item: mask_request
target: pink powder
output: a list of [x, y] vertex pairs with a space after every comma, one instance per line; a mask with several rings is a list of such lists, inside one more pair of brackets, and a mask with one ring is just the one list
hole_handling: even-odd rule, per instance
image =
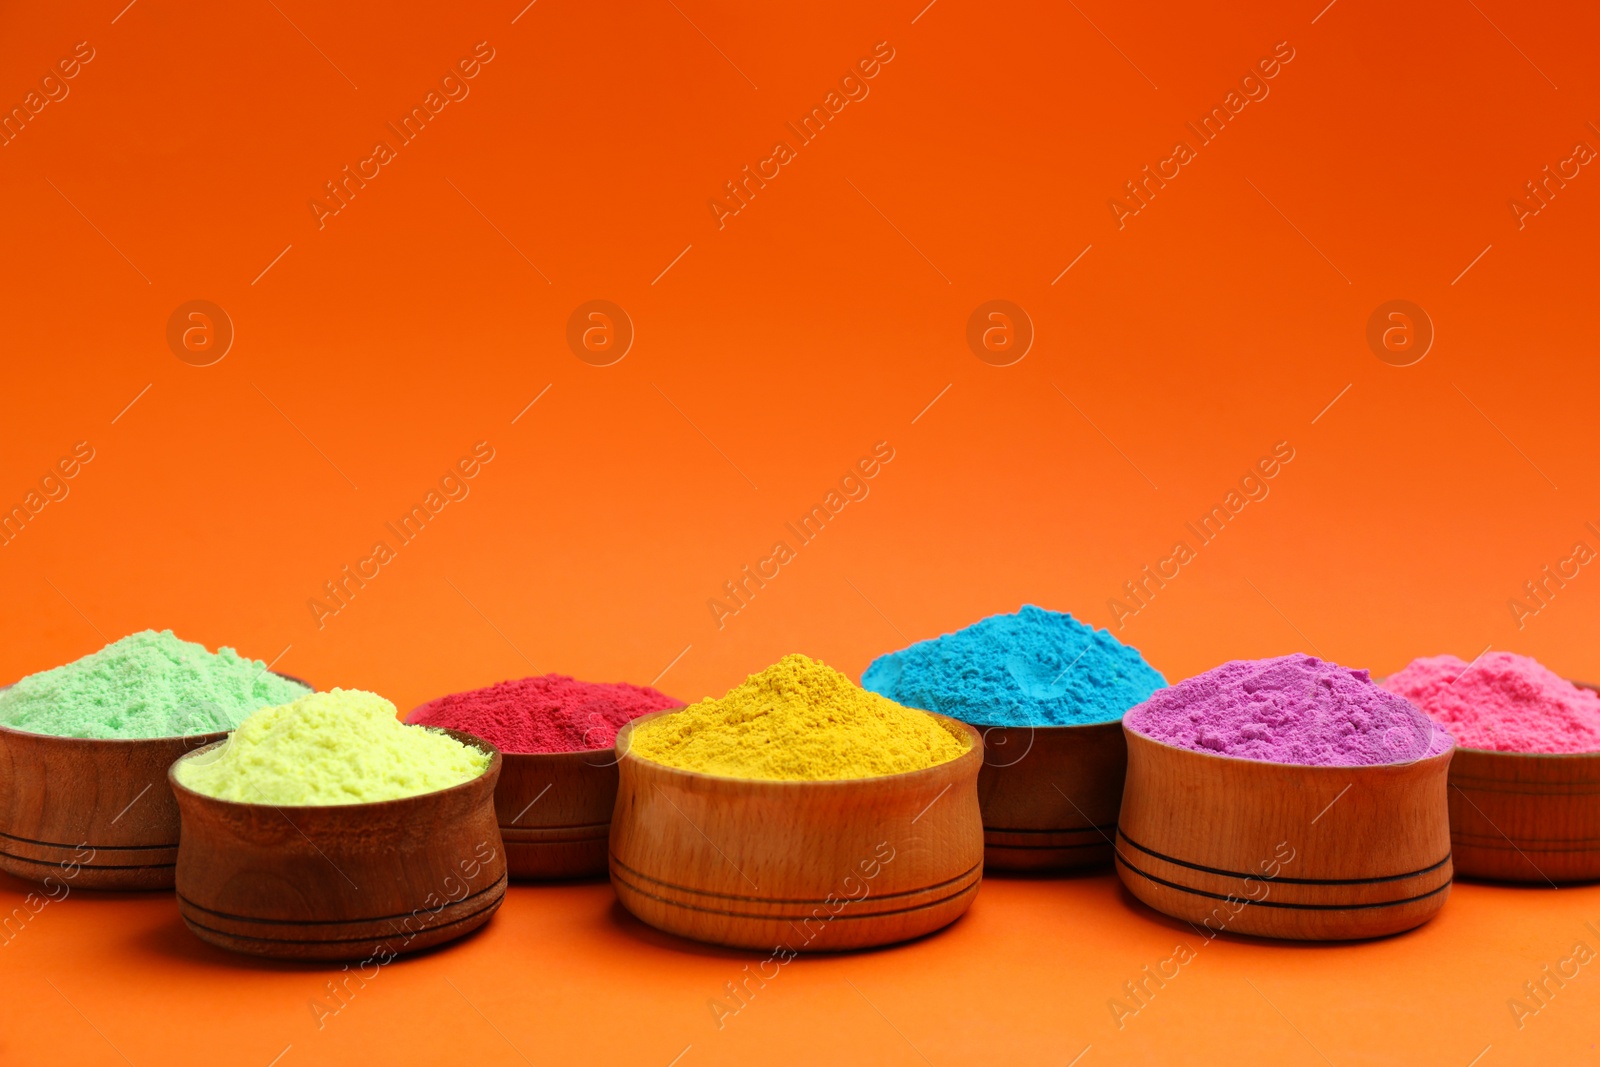
[[618, 729], [633, 718], [651, 711], [681, 707], [683, 703], [654, 689], [623, 683], [589, 683], [554, 674], [501, 682], [486, 688], [443, 696], [420, 706], [407, 715], [406, 722], [457, 729], [481, 737], [507, 753], [551, 753], [610, 748]]
[[1579, 753], [1600, 751], [1600, 695], [1572, 685], [1531, 658], [1507, 652], [1489, 652], [1470, 666], [1454, 655], [1419, 658], [1383, 682], [1384, 687], [1410, 700], [1435, 720], [1446, 725], [1464, 747], [1505, 752], [1538, 753]]
[[1301, 653], [1272, 659], [1230, 662], [1159, 691], [1125, 715], [1126, 728], [1154, 740], [1198, 752], [1281, 763], [1317, 766], [1359, 766], [1411, 761], [1445, 752], [1452, 746], [1452, 737], [1405, 700], [1374, 684], [1366, 670], [1352, 670]]

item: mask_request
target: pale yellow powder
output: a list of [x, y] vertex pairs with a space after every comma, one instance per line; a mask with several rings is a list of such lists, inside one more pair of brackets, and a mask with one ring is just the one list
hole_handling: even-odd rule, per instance
[[396, 799], [448, 788], [476, 778], [486, 769], [491, 756], [435, 730], [399, 723], [393, 703], [367, 691], [335, 689], [327, 693], [313, 693], [287, 704], [251, 713], [220, 747], [177, 763], [176, 780], [191, 790], [225, 800], [283, 806], [353, 804]]

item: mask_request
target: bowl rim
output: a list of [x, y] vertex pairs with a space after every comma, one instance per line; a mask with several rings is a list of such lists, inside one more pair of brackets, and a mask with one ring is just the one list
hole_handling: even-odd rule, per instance
[[[609, 755], [615, 753], [615, 745], [606, 747], [591, 749], [580, 749], [552, 752], [517, 752], [500, 750], [504, 759], [531, 760], [550, 760], [562, 758], [604, 755]], [[469, 735], [471, 731], [461, 731]], [[445, 729], [441, 727], [433, 727], [437, 729]], [[423, 724], [407, 724], [411, 725], [425, 725]], [[603, 766], [612, 764], [598, 764]]]
[[226, 742], [226, 737], [180, 756], [167, 768], [167, 779], [174, 795], [180, 799], [188, 797], [201, 802], [251, 812], [297, 813], [313, 819], [316, 813], [334, 811], [350, 812], [376, 809], [387, 806], [431, 802], [450, 793], [479, 787], [485, 779], [498, 772], [502, 765], [502, 752], [487, 741], [472, 734], [441, 727], [420, 727], [445, 733], [490, 755], [490, 761], [479, 775], [451, 786], [387, 800], [331, 804], [285, 805], [236, 801], [201, 793], [188, 787], [178, 780], [175, 773], [178, 764]]
[[1442, 752], [1413, 759], [1370, 764], [1328, 765], [1318, 765], [1258, 759], [1249, 757], [1203, 752], [1162, 741], [1144, 734], [1124, 724], [1125, 733], [1158, 747], [1189, 756], [1231, 764], [1250, 764], [1267, 767], [1285, 768], [1316, 773], [1345, 774], [1369, 769], [1374, 770], [1410, 767], [1442, 759], [1449, 760], [1458, 749], [1452, 735], [1452, 745]]
[[[0, 723], [0, 732], [9, 733], [29, 737], [46, 738], [53, 741], [81, 743], [91, 745], [117, 745], [175, 741], [196, 742], [206, 739], [203, 744], [209, 744], [216, 740], [225, 739], [233, 730], [211, 731], [203, 733], [167, 735], [141, 738], [84, 738], [26, 730]], [[306, 687], [309, 693], [319, 692], [312, 684], [300, 678], [269, 669], [267, 672]], [[16, 682], [0, 685], [0, 693], [13, 688]], [[262, 705], [268, 707], [278, 705]]]
[[[1091, 723], [1031, 725], [1027, 724], [1013, 725], [975, 723], [949, 716], [944, 716], [971, 726], [983, 734], [991, 730], [1010, 730], [1042, 732], [1067, 731], [1115, 727], [1122, 725], [1122, 717]], [[942, 713], [928, 712], [928, 714], [940, 715]], [[912, 709], [925, 711], [928, 709]]]
[[686, 708], [665, 709], [636, 717], [619, 729], [617, 744], [614, 748], [619, 766], [629, 758], [652, 769], [688, 780], [698, 779], [710, 782], [785, 789], [824, 787], [837, 788], [881, 783], [910, 781], [918, 776], [932, 777], [964, 761], [978, 760], [981, 765], [984, 749], [982, 736], [977, 727], [957, 719], [921, 709], [912, 709], [942, 722], [952, 724], [965, 732], [969, 740], [969, 748], [957, 757], [928, 767], [891, 774], [838, 779], [774, 779], [732, 776], [690, 770], [659, 763], [634, 753], [630, 745], [626, 751], [621, 750], [625, 731], [631, 740], [631, 731], [635, 726], [648, 720], [686, 710]]
[[1458, 744], [1455, 750], [1484, 756], [1548, 759], [1600, 759], [1600, 749], [1581, 752], [1554, 753], [1550, 752], [1520, 752], [1477, 748]]
[[124, 746], [162, 744], [177, 742], [194, 743], [197, 748], [226, 738], [231, 731], [213, 731], [202, 734], [172, 735], [143, 738], [90, 738], [66, 736], [25, 730], [0, 723], [0, 735], [8, 734], [31, 739], [39, 739], [68, 746]]

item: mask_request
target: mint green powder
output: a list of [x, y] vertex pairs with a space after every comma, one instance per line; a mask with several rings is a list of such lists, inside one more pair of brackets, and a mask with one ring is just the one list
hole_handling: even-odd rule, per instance
[[178, 639], [172, 632], [147, 630], [123, 638], [76, 661], [28, 676], [0, 694], [0, 724], [19, 730], [64, 737], [103, 739], [136, 739], [183, 736], [231, 730], [258, 708], [286, 704], [310, 692], [306, 687], [268, 672], [264, 663], [242, 657], [228, 646], [211, 653], [203, 645]]

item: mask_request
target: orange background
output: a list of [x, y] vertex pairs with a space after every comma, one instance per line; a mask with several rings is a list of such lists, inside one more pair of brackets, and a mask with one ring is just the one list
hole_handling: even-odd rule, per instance
[[[0, 677], [19, 678], [151, 625], [243, 651], [316, 683], [378, 690], [406, 709], [431, 696], [537, 671], [649, 682], [685, 699], [718, 693], [788, 651], [802, 650], [857, 676], [874, 655], [1031, 601], [1111, 625], [1109, 601], [1280, 440], [1297, 456], [1210, 546], [1117, 633], [1173, 680], [1231, 659], [1306, 650], [1384, 674], [1418, 654], [1514, 649], [1574, 678], [1600, 678], [1600, 580], [1585, 569], [1520, 628], [1507, 602], [1597, 525], [1593, 265], [1600, 179], [1587, 165], [1520, 230], [1507, 202], [1582, 141], [1599, 146], [1594, 12], [1479, 2], [1261, 4], [1236, 14], [1090, 2], [1019, 10], [951, 1], [758, 8], [697, 0], [333, 12], [293, 0], [230, 7], [118, 1], [0, 10], [0, 104], [11, 109], [81, 40], [95, 56], [0, 154], [0, 186], [10, 204], [0, 276], [6, 418], [0, 424], [0, 503], [20, 503], [55, 461], [86, 439], [96, 458], [0, 552], [0, 588], [11, 612]], [[1174, 1057], [1303, 1063], [1591, 1063], [1600, 978], [1585, 971], [1519, 1031], [1505, 1002], [1600, 923], [1600, 890], [1458, 886], [1442, 916], [1416, 933], [1370, 944], [1308, 947], [1228, 938], [1211, 945], [1120, 1032], [1105, 1003], [1188, 932], [1136, 904], [1108, 873], [1068, 879], [990, 879], [968, 917], [942, 935], [884, 952], [797, 961], [720, 1032], [705, 1004], [753, 958], [660, 937], [619, 912], [606, 885], [514, 889], [489, 929], [456, 947], [390, 966], [319, 1032], [309, 1007], [328, 969], [252, 963], [206, 947], [184, 931], [169, 896], [72, 893], [0, 951], [0, 1058], [6, 1062], [315, 1064], [388, 1054], [403, 1061], [733, 1063], [773, 1054], [794, 1062], [973, 1063], [1000, 1050], [1021, 1063], [1168, 1063]], [[480, 440], [496, 449], [470, 489], [320, 629], [307, 603]], [[706, 603], [881, 440], [896, 456], [819, 538], [719, 629]], [[1107, 204], [1284, 40], [1295, 58], [1120, 231]], [[721, 230], [708, 203], [884, 40], [895, 58]], [[495, 58], [321, 230], [309, 204], [483, 40]], [[1396, 297], [1424, 307], [1438, 335], [1425, 359], [1404, 369], [1379, 361], [1363, 339], [1369, 313]], [[597, 297], [626, 308], [637, 338], [621, 363], [595, 368], [567, 349], [568, 314]], [[990, 298], [1023, 306], [1037, 334], [1022, 362], [995, 368], [966, 347], [967, 315]], [[224, 360], [195, 368], [167, 349], [168, 315], [193, 298], [220, 304], [237, 332]], [[9, 912], [29, 887], [3, 878], [0, 907]]]

